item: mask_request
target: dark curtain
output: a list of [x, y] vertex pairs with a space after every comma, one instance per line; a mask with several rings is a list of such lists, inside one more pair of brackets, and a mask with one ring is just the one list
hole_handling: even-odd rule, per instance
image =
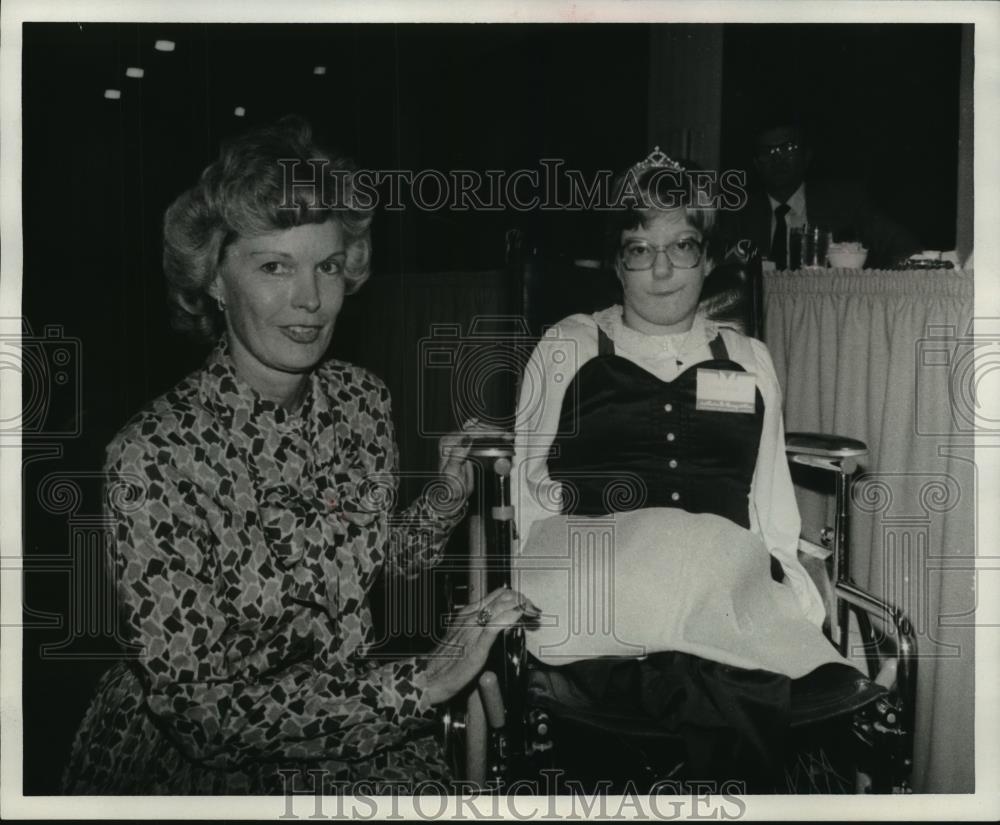
[[[505, 271], [432, 273], [373, 278], [357, 294], [348, 298], [338, 322], [330, 355], [369, 369], [386, 382], [391, 393], [401, 469], [404, 473], [436, 470], [440, 436], [458, 427], [467, 416], [475, 413], [500, 425], [511, 424], [515, 376], [512, 369], [494, 369], [499, 347], [507, 347], [500, 327], [517, 321], [514, 281]], [[409, 484], [411, 496], [419, 491]], [[483, 379], [478, 385], [469, 381], [476, 378]]]
[[[518, 366], [529, 352], [527, 340], [513, 345], [502, 329], [516, 323], [516, 281], [503, 271], [433, 273], [373, 278], [345, 302], [331, 349], [331, 356], [365, 367], [384, 380], [391, 393], [401, 472], [399, 506], [407, 507], [437, 470], [440, 438], [473, 413], [503, 429], [512, 429]], [[433, 646], [441, 631], [440, 618], [454, 596], [453, 585], [463, 583], [463, 562], [468, 552], [467, 533], [461, 524], [448, 543], [445, 565], [413, 582], [383, 576], [370, 595], [378, 640], [372, 655], [389, 657], [420, 652]]]

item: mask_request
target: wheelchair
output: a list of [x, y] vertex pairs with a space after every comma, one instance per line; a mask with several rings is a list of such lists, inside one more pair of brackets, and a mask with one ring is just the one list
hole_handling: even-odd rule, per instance
[[[816, 536], [800, 539], [799, 558], [822, 594], [828, 613], [822, 631], [843, 656], [862, 656], [867, 677], [842, 666], [824, 666], [792, 683], [784, 779], [771, 793], [910, 793], [916, 689], [916, 638], [909, 620], [898, 608], [859, 588], [851, 578], [848, 526], [851, 479], [868, 448], [857, 440], [820, 433], [786, 433], [787, 460], [832, 480], [833, 522]], [[479, 681], [454, 700], [441, 714], [440, 731], [457, 776], [484, 788], [501, 791], [553, 771], [579, 779], [583, 787], [617, 794], [629, 787], [641, 793], [683, 786], [684, 760], [675, 737], [656, 730], [642, 713], [603, 707], [559, 675], [559, 668], [543, 667], [526, 652], [524, 627], [515, 627], [502, 634]], [[509, 438], [478, 441], [470, 451], [477, 465], [477, 489], [469, 518], [468, 580], [461, 586], [469, 603], [497, 587], [511, 585], [514, 520], [509, 477], [513, 454]], [[709, 279], [714, 291], [702, 298], [713, 317], [734, 320], [753, 336], [761, 334], [761, 272], [755, 250], [743, 241], [733, 247]], [[580, 283], [596, 284], [591, 296], [593, 308], [610, 303], [593, 267], [562, 264], [563, 276], [573, 278], [575, 300], [580, 301]], [[518, 265], [522, 274], [528, 268], [524, 296], [530, 295], [531, 257]], [[551, 322], [582, 307], [547, 309]]]

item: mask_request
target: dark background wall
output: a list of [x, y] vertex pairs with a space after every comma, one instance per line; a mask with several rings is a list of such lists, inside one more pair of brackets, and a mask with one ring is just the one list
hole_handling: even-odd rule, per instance
[[[109, 619], [69, 639], [73, 612], [94, 595], [99, 569], [100, 470], [104, 445], [135, 411], [198, 365], [204, 353], [168, 331], [160, 262], [162, 212], [216, 154], [220, 140], [247, 127], [298, 111], [366, 169], [536, 169], [541, 158], [559, 158], [583, 172], [623, 168], [647, 154], [648, 26], [357, 25], [281, 26], [29, 24], [23, 30], [23, 314], [35, 337], [54, 326], [61, 337], [36, 344], [43, 363], [61, 340], [72, 359], [69, 385], [47, 383], [55, 373], [25, 370], [25, 399], [42, 399], [35, 429], [25, 437], [24, 509], [26, 631], [24, 639], [25, 793], [53, 793], [74, 733], [95, 684], [116, 650]], [[726, 26], [722, 165], [744, 166], [747, 132], [754, 110], [781, 95], [808, 102], [808, 111], [822, 123], [818, 160], [831, 175], [867, 176], [876, 199], [921, 235], [927, 247], [950, 248], [954, 235], [958, 73], [958, 26]], [[519, 226], [539, 245], [575, 256], [594, 255], [599, 221], [594, 215], [407, 211], [377, 216], [372, 300], [402, 301], [406, 312], [458, 313], [431, 291], [404, 290], [403, 281], [430, 272], [501, 270], [506, 230]], [[400, 330], [366, 323], [366, 318], [399, 318], [395, 311], [361, 315], [367, 305], [361, 300], [346, 315], [334, 345], [337, 354], [379, 370]], [[391, 382], [406, 469], [424, 469], [430, 451], [407, 430], [414, 402], [404, 385]], [[70, 478], [82, 496], [69, 502], [52, 485]], [[173, 54], [153, 51], [153, 41], [164, 38], [177, 42]], [[145, 68], [142, 81], [123, 77], [130, 64]], [[122, 89], [121, 101], [102, 99], [107, 87]], [[311, 73], [317, 63], [328, 67], [324, 77]], [[81, 578], [82, 564], [95, 578]]]
[[862, 25], [729, 25], [725, 26], [724, 43], [722, 162], [724, 168], [749, 168], [749, 131], [760, 112], [782, 108], [797, 111], [813, 137], [814, 158], [810, 173], [818, 178], [848, 178], [866, 182], [872, 201], [915, 233], [926, 249], [951, 250], [955, 245], [959, 110], [960, 26], [880, 24]]

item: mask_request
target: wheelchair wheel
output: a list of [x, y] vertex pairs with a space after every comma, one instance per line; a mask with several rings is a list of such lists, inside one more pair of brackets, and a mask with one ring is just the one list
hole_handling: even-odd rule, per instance
[[860, 746], [853, 734], [851, 726], [843, 717], [805, 728], [793, 730], [784, 767], [784, 786], [776, 789], [776, 793], [799, 794], [856, 794], [859, 790], [858, 770], [860, 755]]

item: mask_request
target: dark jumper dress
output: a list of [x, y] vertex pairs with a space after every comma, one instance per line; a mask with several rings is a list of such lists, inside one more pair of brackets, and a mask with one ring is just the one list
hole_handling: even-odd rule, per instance
[[[598, 355], [583, 365], [567, 389], [558, 431], [548, 463], [549, 477], [574, 489], [563, 497], [565, 514], [599, 516], [624, 508], [612, 505], [606, 484], [625, 471], [642, 480], [644, 492], [626, 507], [679, 507], [693, 513], [714, 513], [749, 529], [749, 496], [763, 425], [764, 401], [758, 388], [752, 414], [696, 410], [697, 371], [703, 369], [745, 372], [729, 355], [721, 335], [709, 342], [713, 358], [691, 366], [672, 381], [664, 381], [629, 360], [615, 354], [613, 341], [598, 327]], [[701, 777], [756, 777], [771, 774], [781, 761], [780, 745], [787, 722], [791, 679], [768, 671], [737, 668], [681, 652], [663, 652], [640, 659], [606, 657], [560, 666], [559, 670], [601, 707], [620, 707], [632, 717], [639, 708], [652, 725], [683, 740], [689, 775]], [[772, 576], [782, 579], [781, 564], [772, 558]]]

